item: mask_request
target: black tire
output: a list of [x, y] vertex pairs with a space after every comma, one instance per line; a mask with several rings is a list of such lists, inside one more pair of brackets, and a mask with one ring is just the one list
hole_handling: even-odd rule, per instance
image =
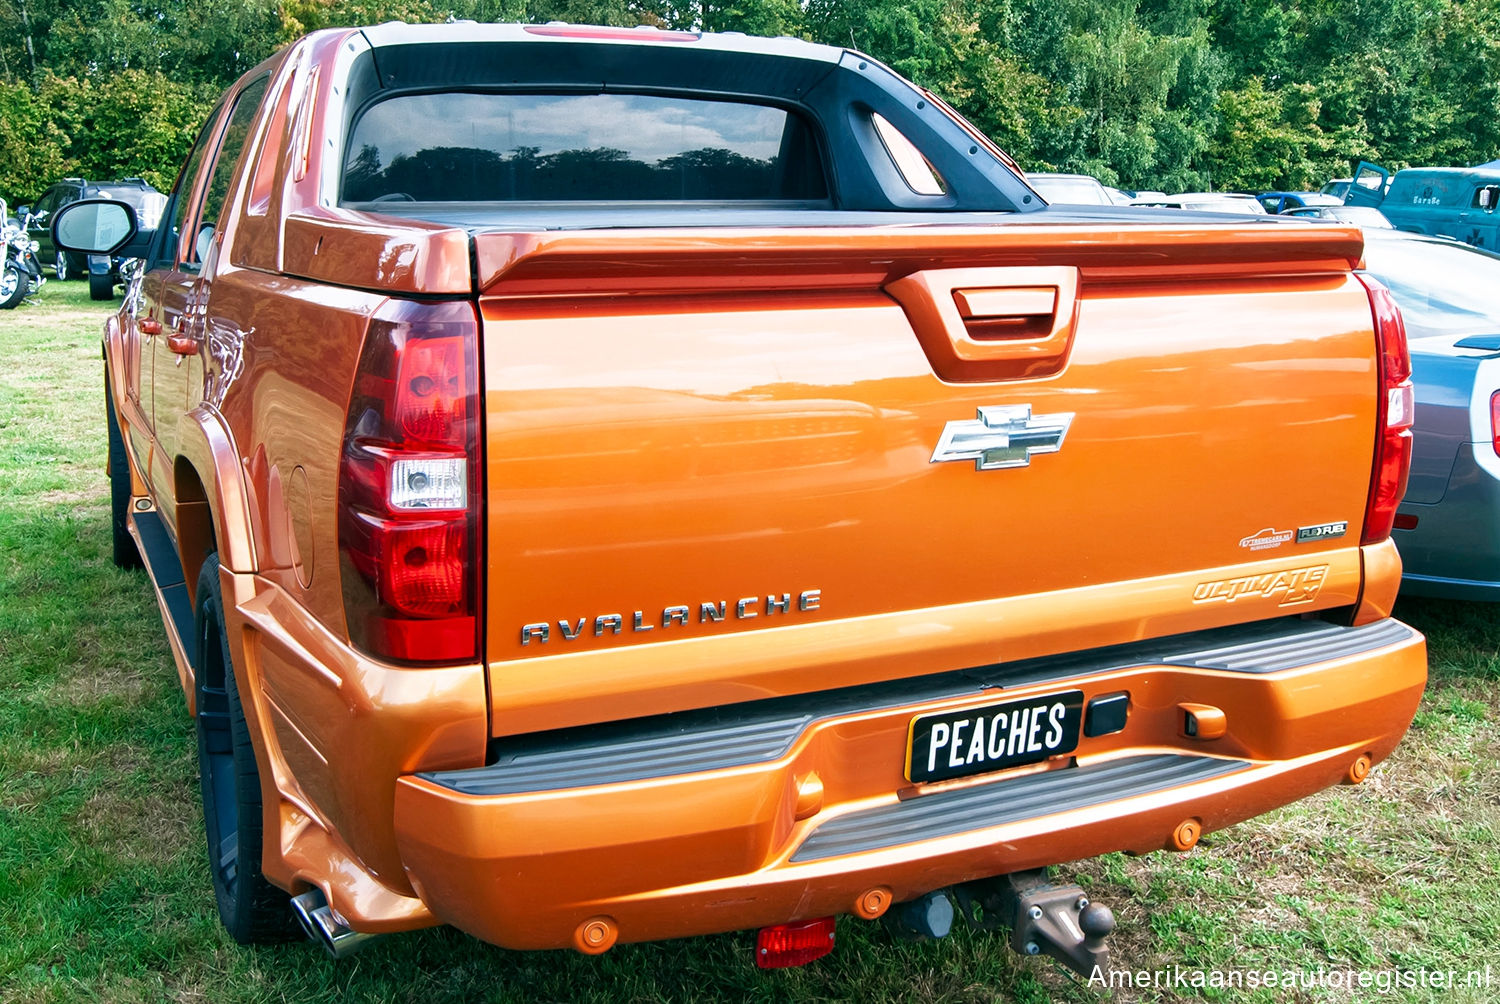
[[272, 885], [262, 875], [263, 823], [261, 789], [251, 738], [237, 690], [224, 621], [217, 554], [207, 555], [198, 578], [195, 620], [196, 655], [196, 719], [201, 790], [211, 878], [221, 922], [235, 942], [245, 945], [289, 940], [295, 933], [288, 894]]
[[117, 421], [107, 372], [105, 378], [105, 402], [108, 437], [108, 473], [110, 485], [112, 537], [112, 560], [117, 567], [128, 570], [141, 567], [142, 562], [138, 547], [128, 528], [129, 508], [132, 502], [132, 482], [122, 434]]
[[90, 272], [88, 278], [90, 299], [96, 301], [105, 301], [113, 299], [114, 293], [114, 283], [112, 277], [107, 273], [98, 273]]
[[0, 267], [0, 309], [12, 309], [24, 300], [27, 294], [29, 285], [29, 277], [14, 261], [7, 259]]

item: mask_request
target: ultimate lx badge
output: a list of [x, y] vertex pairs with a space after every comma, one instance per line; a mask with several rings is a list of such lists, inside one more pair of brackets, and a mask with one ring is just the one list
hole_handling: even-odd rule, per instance
[[1319, 565], [1200, 583], [1194, 589], [1194, 603], [1222, 602], [1231, 604], [1243, 599], [1276, 599], [1281, 607], [1313, 602], [1325, 581], [1329, 565]]

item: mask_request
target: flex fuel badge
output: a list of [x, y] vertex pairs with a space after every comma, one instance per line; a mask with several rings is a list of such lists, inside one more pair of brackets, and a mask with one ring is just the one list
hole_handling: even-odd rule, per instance
[[1233, 603], [1247, 598], [1278, 599], [1278, 605], [1283, 607], [1313, 602], [1324, 583], [1329, 566], [1325, 564], [1200, 583], [1194, 589], [1194, 603], [1211, 603], [1216, 602]]
[[1296, 534], [1296, 540], [1298, 544], [1310, 542], [1340, 538], [1346, 535], [1348, 527], [1348, 521], [1333, 522], [1299, 527]]

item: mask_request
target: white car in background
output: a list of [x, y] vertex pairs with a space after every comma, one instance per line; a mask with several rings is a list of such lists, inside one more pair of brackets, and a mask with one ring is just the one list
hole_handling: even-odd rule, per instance
[[1193, 192], [1168, 195], [1163, 197], [1137, 198], [1134, 204], [1166, 208], [1175, 208], [1195, 211], [1253, 215], [1267, 215], [1266, 210], [1255, 196], [1238, 193]]
[[1033, 173], [1025, 175], [1027, 182], [1050, 204], [1087, 205], [1115, 205], [1105, 187], [1096, 179], [1089, 175], [1057, 173]]

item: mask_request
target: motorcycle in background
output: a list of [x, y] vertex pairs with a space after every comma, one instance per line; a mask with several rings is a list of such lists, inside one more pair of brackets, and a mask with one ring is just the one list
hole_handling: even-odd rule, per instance
[[0, 265], [0, 309], [12, 309], [28, 296], [36, 294], [45, 282], [36, 253], [40, 246], [28, 237], [25, 227], [26, 221], [11, 218], [4, 200], [0, 199], [0, 243], [3, 248], [4, 258]]

